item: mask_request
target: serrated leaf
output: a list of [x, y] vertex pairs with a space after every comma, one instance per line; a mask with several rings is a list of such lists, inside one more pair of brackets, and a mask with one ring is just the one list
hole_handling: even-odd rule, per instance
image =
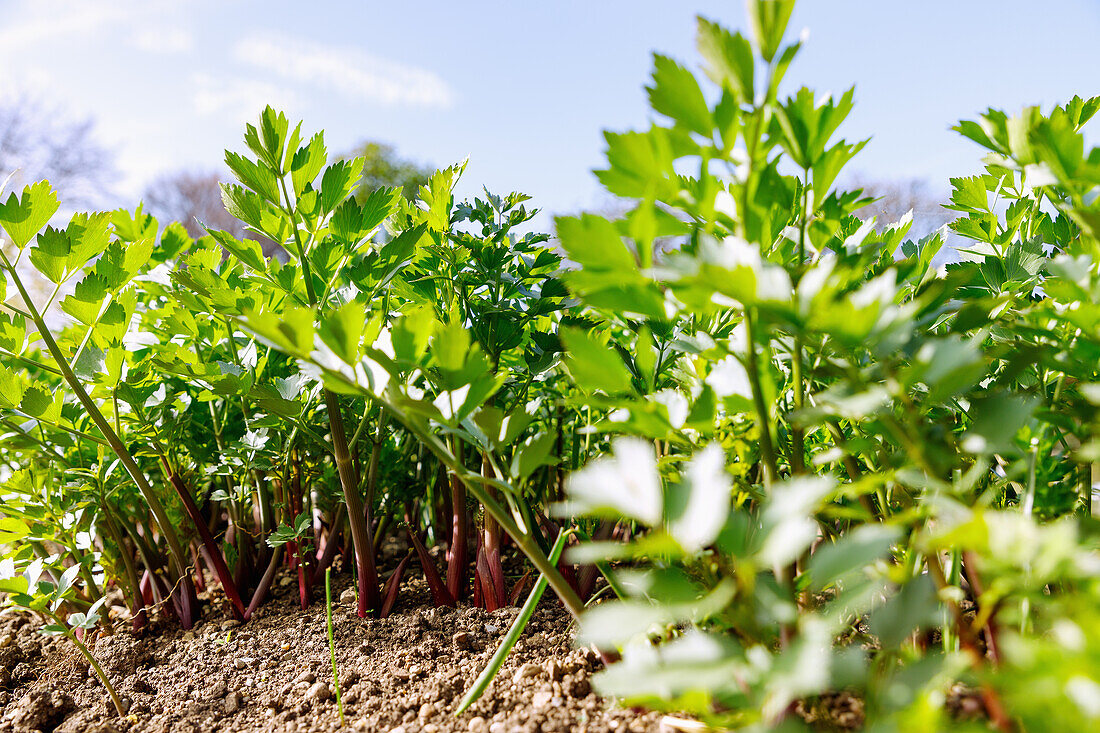
[[302, 147], [295, 152], [291, 162], [291, 175], [295, 196], [301, 196], [307, 185], [312, 184], [326, 163], [327, 153], [323, 138], [323, 133], [316, 133], [307, 145]]
[[366, 309], [359, 301], [351, 301], [322, 316], [317, 332], [319, 337], [341, 360], [350, 365], [358, 363], [360, 356], [360, 344], [366, 322]]
[[6, 202], [0, 203], [0, 225], [18, 249], [22, 250], [49, 221], [60, 206], [57, 197], [47, 180], [24, 187], [21, 197], [17, 197], [13, 191]]
[[713, 131], [713, 122], [709, 108], [694, 75], [685, 68], [670, 58], [656, 53], [654, 59], [653, 83], [647, 89], [651, 107], [657, 112], [666, 116], [690, 130], [704, 136], [710, 136]]

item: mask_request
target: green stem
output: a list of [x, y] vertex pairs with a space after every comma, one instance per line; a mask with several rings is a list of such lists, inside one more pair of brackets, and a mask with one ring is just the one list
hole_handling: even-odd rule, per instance
[[[182, 583], [189, 584], [187, 573], [187, 561], [172, 522], [142, 470], [91, 398], [65, 358], [42, 316], [35, 307], [29, 294], [17, 273], [0, 251], [0, 257], [17, 288], [48, 351], [70, 387], [99, 431], [103, 435], [148, 504], [168, 544], [175, 572]], [[180, 616], [184, 626], [190, 628], [191, 622], [188, 609]]]
[[565, 607], [575, 618], [579, 618], [584, 608], [582, 601], [531, 536], [520, 529], [509, 514], [491, 495], [484, 484], [483, 477], [473, 474], [454, 457], [436, 435], [405, 416], [401, 410], [379, 397], [372, 397], [381, 403], [390, 414], [431, 451], [480, 503], [483, 507], [510, 537], [540, 573], [544, 575]]
[[119, 717], [125, 717], [126, 711], [116, 691], [102, 667], [84, 644], [72, 631], [67, 624], [52, 611], [46, 609], [45, 611], [62, 630], [65, 635], [78, 649], [92, 667], [97, 677], [104, 686], [108, 693]]
[[[546, 576], [540, 575], [519, 613], [496, 651], [463, 699], [455, 711], [456, 716], [462, 713], [478, 700], [498, 673], [530, 620], [548, 584]], [[556, 564], [560, 558], [568, 536], [568, 531], [561, 530], [550, 552], [549, 561]]]
[[[359, 493], [359, 483], [356, 477], [337, 396], [326, 387], [324, 395], [332, 442], [332, 449], [347, 509], [358, 573], [358, 616], [365, 617], [369, 611], [377, 615], [381, 607], [377, 573], [374, 561], [370, 529], [366, 522], [363, 500]], [[284, 177], [280, 177], [280, 184], [291, 224], [307, 293], [311, 307], [318, 309], [318, 302], [312, 279], [312, 273], [298, 227], [298, 222]]]
[[765, 488], [769, 488], [778, 478], [778, 466], [772, 437], [770, 416], [764, 401], [757, 359], [753, 317], [751, 309], [746, 308], [744, 312], [744, 322], [746, 331], [747, 351], [747, 372], [752, 387], [753, 401], [759, 423], [761, 449], [764, 460], [764, 480]]
[[331, 584], [330, 585], [331, 568], [326, 568], [325, 575], [326, 615], [327, 633], [332, 669], [335, 694], [341, 728], [345, 725], [344, 711], [342, 703], [340, 679], [339, 678], [334, 642], [332, 615]]

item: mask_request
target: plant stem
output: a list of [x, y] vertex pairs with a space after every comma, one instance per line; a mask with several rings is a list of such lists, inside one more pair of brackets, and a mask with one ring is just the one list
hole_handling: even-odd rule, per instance
[[65, 635], [78, 649], [92, 667], [97, 677], [104, 686], [109, 695], [117, 713], [120, 718], [126, 716], [126, 711], [116, 691], [105, 672], [98, 662], [85, 645], [72, 631], [67, 624], [52, 611], [46, 609], [46, 613], [52, 618], [55, 623], [62, 628]]
[[[5, 267], [20, 293], [43, 342], [66, 381], [92, 421], [103, 435], [148, 504], [168, 544], [175, 573], [181, 584], [181, 592], [186, 596], [193, 596], [194, 591], [187, 571], [188, 563], [172, 522], [142, 470], [89, 395], [64, 356], [42, 316], [36, 308], [20, 277], [4, 255], [0, 252]], [[190, 628], [192, 623], [188, 598], [183, 606], [186, 610], [180, 620], [184, 628]]]
[[[356, 560], [358, 581], [358, 599], [357, 612], [359, 617], [365, 617], [369, 612], [375, 614], [380, 612], [381, 603], [370, 528], [366, 520], [363, 501], [359, 493], [359, 484], [353, 467], [343, 420], [336, 394], [326, 388], [323, 393], [329, 421], [332, 449], [346, 504]], [[280, 184], [291, 224], [310, 306], [319, 311], [319, 305], [312, 280], [312, 272], [298, 228], [297, 217], [284, 177], [280, 177]]]
[[327, 635], [331, 660], [335, 695], [337, 703], [339, 718], [341, 726], [345, 725], [344, 711], [342, 703], [341, 688], [335, 651], [332, 615], [331, 589], [330, 584], [331, 568], [326, 568], [325, 575], [326, 615], [327, 629]]
[[744, 312], [744, 322], [746, 331], [747, 351], [747, 372], [750, 380], [753, 396], [753, 401], [759, 423], [761, 449], [764, 460], [764, 483], [766, 489], [770, 489], [771, 485], [778, 479], [778, 466], [772, 437], [770, 416], [764, 401], [756, 350], [754, 321], [751, 309], [746, 308]]
[[[462, 713], [478, 700], [498, 673], [532, 616], [547, 586], [547, 579], [545, 575], [540, 575], [528, 598], [489, 662], [464, 697], [455, 711], [456, 716]], [[549, 559], [551, 563], [558, 563], [569, 533], [561, 529], [550, 552]]]

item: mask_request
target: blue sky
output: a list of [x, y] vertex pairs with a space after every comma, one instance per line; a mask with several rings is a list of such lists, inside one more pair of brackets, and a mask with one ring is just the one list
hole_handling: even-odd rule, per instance
[[[695, 67], [694, 14], [744, 28], [743, 4], [735, 0], [686, 2], [647, 0], [465, 0], [454, 2], [381, 3], [372, 1], [202, 0], [153, 1], [0, 0], [0, 98], [24, 92], [97, 121], [100, 138], [117, 152], [122, 175], [118, 193], [135, 203], [144, 184], [158, 173], [175, 169], [220, 170], [223, 147], [240, 148], [242, 127], [269, 101], [305, 122], [304, 129], [325, 128], [330, 150], [340, 151], [367, 137], [393, 143], [404, 156], [438, 166], [470, 157], [463, 191], [523, 189], [548, 211], [565, 212], [600, 204], [601, 193], [589, 170], [601, 164], [602, 130], [646, 125], [648, 114], [644, 91], [655, 49]], [[912, 2], [856, 0], [801, 0], [790, 27], [793, 35], [808, 27], [810, 40], [788, 76], [788, 93], [803, 83], [820, 91], [839, 91], [856, 84], [857, 108], [841, 132], [850, 139], [876, 134], [851, 167], [879, 179], [922, 177], [943, 189], [948, 176], [972, 172], [978, 165], [977, 149], [947, 129], [950, 125], [991, 105], [1012, 111], [1027, 103], [1052, 104], [1075, 94], [1100, 94], [1100, 4], [1089, 0]]]

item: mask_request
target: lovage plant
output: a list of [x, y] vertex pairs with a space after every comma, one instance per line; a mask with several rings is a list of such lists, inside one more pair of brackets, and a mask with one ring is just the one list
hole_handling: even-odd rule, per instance
[[[677, 62], [658, 55], [648, 98], [659, 121], [643, 132], [607, 133], [607, 168], [596, 173], [609, 191], [633, 202], [618, 221], [590, 215], [557, 220], [562, 247], [581, 267], [564, 279], [585, 306], [592, 327], [567, 337], [569, 371], [604, 415], [596, 429], [616, 437], [611, 451], [571, 477], [565, 513], [602, 517], [636, 533], [628, 543], [590, 543], [572, 557], [627, 563], [617, 574], [621, 598], [585, 614], [579, 639], [623, 654], [600, 678], [600, 688], [629, 702], [693, 714], [718, 727], [778, 726], [820, 717], [829, 695], [857, 691], [869, 722], [898, 727], [943, 727], [949, 724], [948, 696], [964, 685], [996, 728], [1094, 725], [1097, 711], [1088, 701], [1097, 671], [1093, 632], [1066, 611], [1097, 591], [1096, 548], [1089, 515], [1093, 366], [1085, 366], [1089, 277], [1097, 269], [1089, 211], [1090, 167], [1079, 132], [1098, 104], [1077, 99], [1045, 116], [1032, 109], [1015, 119], [993, 112], [958, 129], [992, 151], [984, 176], [954, 180], [953, 207], [967, 214], [951, 227], [977, 244], [960, 248], [961, 262], [935, 267], [946, 233], [904, 242], [910, 221], [881, 225], [852, 216], [867, 199], [836, 187], [841, 171], [862, 146], [834, 135], [854, 103], [852, 92], [822, 97], [804, 88], [785, 98], [779, 87], [801, 44], [783, 42], [792, 2], [750, 2], [751, 39], [700, 18], [697, 38], [710, 88]], [[1073, 661], [1050, 675], [1043, 695], [1009, 680], [1031, 678], [1058, 653]]]

